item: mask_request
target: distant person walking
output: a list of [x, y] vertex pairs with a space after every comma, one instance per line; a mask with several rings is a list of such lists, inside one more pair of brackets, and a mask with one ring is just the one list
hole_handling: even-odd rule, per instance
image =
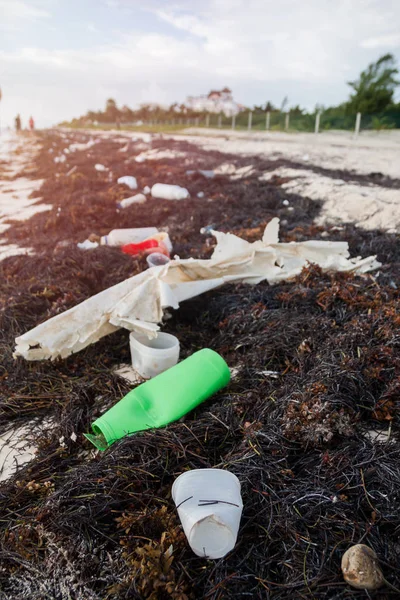
[[18, 113], [15, 119], [15, 128], [17, 133], [21, 131], [21, 119], [19, 114]]
[[29, 125], [30, 131], [33, 131], [35, 127], [35, 125], [33, 117], [31, 116], [29, 120]]

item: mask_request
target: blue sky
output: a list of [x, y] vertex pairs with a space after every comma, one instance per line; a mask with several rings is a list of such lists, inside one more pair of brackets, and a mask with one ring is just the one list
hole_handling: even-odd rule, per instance
[[349, 92], [346, 82], [356, 77], [362, 68], [385, 52], [393, 52], [400, 60], [400, 2], [391, 0], [264, 0], [178, 0], [171, 2], [159, 0], [0, 0], [0, 86], [4, 94], [0, 109], [1, 123], [10, 124], [18, 111], [25, 122], [32, 113], [39, 126], [47, 126], [104, 106], [107, 97], [114, 97], [118, 103], [134, 106], [147, 101], [166, 104], [227, 85], [233, 89], [235, 99], [248, 106], [270, 100], [279, 105], [285, 95], [289, 97], [289, 105], [299, 104], [310, 109], [317, 104], [329, 105], [345, 100]]

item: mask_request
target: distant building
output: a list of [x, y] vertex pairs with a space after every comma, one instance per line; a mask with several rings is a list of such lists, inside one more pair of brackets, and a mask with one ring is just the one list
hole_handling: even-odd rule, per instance
[[233, 100], [232, 91], [226, 87], [221, 90], [213, 90], [207, 95], [203, 95], [195, 97], [191, 96], [187, 97], [186, 106], [192, 110], [200, 112], [223, 113], [227, 116], [237, 115], [244, 107]]

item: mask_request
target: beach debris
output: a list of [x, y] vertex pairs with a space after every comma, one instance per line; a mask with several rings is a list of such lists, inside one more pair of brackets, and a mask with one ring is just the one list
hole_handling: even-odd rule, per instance
[[58, 156], [53, 159], [54, 161], [54, 163], [62, 163], [66, 162], [66, 157], [63, 153], [62, 155]]
[[373, 549], [363, 544], [358, 544], [349, 548], [342, 557], [341, 566], [344, 579], [348, 584], [357, 589], [375, 590], [381, 587], [385, 581], [379, 565], [378, 557]]
[[147, 263], [150, 268], [158, 266], [162, 266], [170, 262], [170, 258], [164, 254], [159, 252], [153, 252], [146, 257], [146, 261]]
[[77, 167], [75, 164], [66, 174], [66, 176], [70, 176], [71, 175], [77, 171]]
[[133, 244], [129, 244], [122, 246], [122, 251], [127, 254], [134, 255], [138, 255], [142, 253], [146, 254], [157, 253], [162, 254], [169, 258], [170, 254], [172, 251], [172, 244], [168, 234], [164, 232], [160, 232], [139, 243]]
[[144, 430], [162, 427], [181, 418], [212, 395], [227, 385], [230, 380], [230, 371], [222, 357], [211, 349], [203, 349], [134, 389], [100, 417], [92, 425], [93, 434], [84, 434], [99, 450], [104, 450], [114, 442], [130, 434]]
[[137, 228], [115, 229], [110, 231], [108, 235], [101, 236], [100, 243], [102, 245], [117, 246], [116, 247], [131, 243], [138, 243], [146, 239], [159, 233], [159, 230], [155, 227], [144, 227], [142, 228]]
[[145, 186], [143, 189], [143, 194], [150, 194], [151, 190], [152, 189], [148, 186]]
[[180, 475], [175, 481], [172, 488], [172, 494], [184, 532], [194, 553], [202, 558], [215, 559], [223, 558], [235, 547], [243, 508], [240, 482], [234, 474], [226, 470], [220, 469], [207, 468], [190, 470]]
[[189, 191], [185, 188], [175, 185], [157, 183], [153, 185], [151, 189], [151, 193], [152, 197], [161, 199], [172, 200], [182, 200], [190, 197]]
[[198, 169], [200, 170], [187, 170], [185, 174], [191, 176], [198, 173], [204, 177], [208, 179], [211, 179], [215, 177], [215, 172], [212, 170], [204, 170]]
[[99, 163], [98, 163], [94, 165], [95, 170], [96, 170], [100, 172], [104, 172], [108, 170], [108, 168], [103, 165]]
[[286, 199], [284, 200], [283, 200], [282, 204], [287, 207], [288, 206], [290, 205], [289, 201]]
[[91, 139], [86, 143], [73, 143], [69, 145], [69, 150], [70, 152], [81, 151], [87, 150], [94, 146], [97, 142], [95, 139]]
[[137, 181], [135, 177], [131, 176], [123, 176], [118, 178], [117, 183], [119, 184], [123, 184], [127, 185], [130, 189], [137, 189]]
[[81, 243], [77, 243], [77, 247], [82, 250], [89, 250], [97, 248], [99, 245], [99, 243], [88, 239], [85, 240], [85, 241]]
[[131, 330], [144, 331], [153, 337], [158, 330], [165, 309], [169, 307], [177, 309], [182, 301], [189, 299], [230, 282], [240, 282], [255, 285], [263, 281], [273, 284], [292, 279], [311, 263], [319, 265], [323, 272], [350, 272], [361, 274], [377, 269], [380, 265], [375, 256], [349, 258], [348, 242], [315, 241], [278, 243], [279, 219], [274, 218], [266, 226], [262, 240], [251, 243], [232, 234], [213, 231], [217, 244], [210, 259], [173, 259], [162, 268], [148, 269], [97, 294], [68, 310], [42, 323], [16, 339], [15, 357], [21, 356], [29, 360], [53, 359], [67, 356], [84, 348], [121, 327]]
[[132, 366], [140, 376], [146, 379], [152, 378], [156, 376], [177, 364], [179, 357], [180, 347], [178, 338], [170, 334], [162, 332], [158, 333], [157, 337], [151, 338], [143, 334], [131, 332], [129, 337], [131, 354]]
[[202, 191], [201, 191], [197, 193], [197, 197], [199, 198], [203, 198], [205, 197], [205, 193]]
[[140, 204], [145, 203], [147, 199], [145, 195], [141, 193], [139, 193], [135, 195], [128, 198], [126, 198], [121, 201], [117, 203], [117, 207], [120, 208], [126, 208], [132, 205], [133, 204]]

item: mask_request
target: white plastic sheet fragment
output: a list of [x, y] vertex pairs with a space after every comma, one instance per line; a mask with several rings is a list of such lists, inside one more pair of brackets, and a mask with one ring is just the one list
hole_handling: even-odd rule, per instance
[[362, 273], [378, 268], [380, 264], [373, 255], [367, 258], [349, 258], [348, 244], [344, 242], [314, 241], [283, 243], [278, 242], [279, 219], [275, 218], [266, 227], [262, 240], [250, 243], [230, 233], [212, 232], [218, 243], [211, 258], [207, 260], [193, 259], [175, 259], [165, 265], [153, 267], [101, 292], [62, 314], [56, 316], [16, 339], [15, 357], [21, 356], [29, 360], [53, 359], [67, 356], [82, 349], [120, 327], [146, 333], [150, 336], [155, 336], [163, 317], [164, 309], [171, 307], [177, 309], [181, 302], [230, 282], [241, 282], [256, 284], [264, 280], [272, 284], [295, 277], [308, 263], [316, 263], [325, 271], [351, 271]]

